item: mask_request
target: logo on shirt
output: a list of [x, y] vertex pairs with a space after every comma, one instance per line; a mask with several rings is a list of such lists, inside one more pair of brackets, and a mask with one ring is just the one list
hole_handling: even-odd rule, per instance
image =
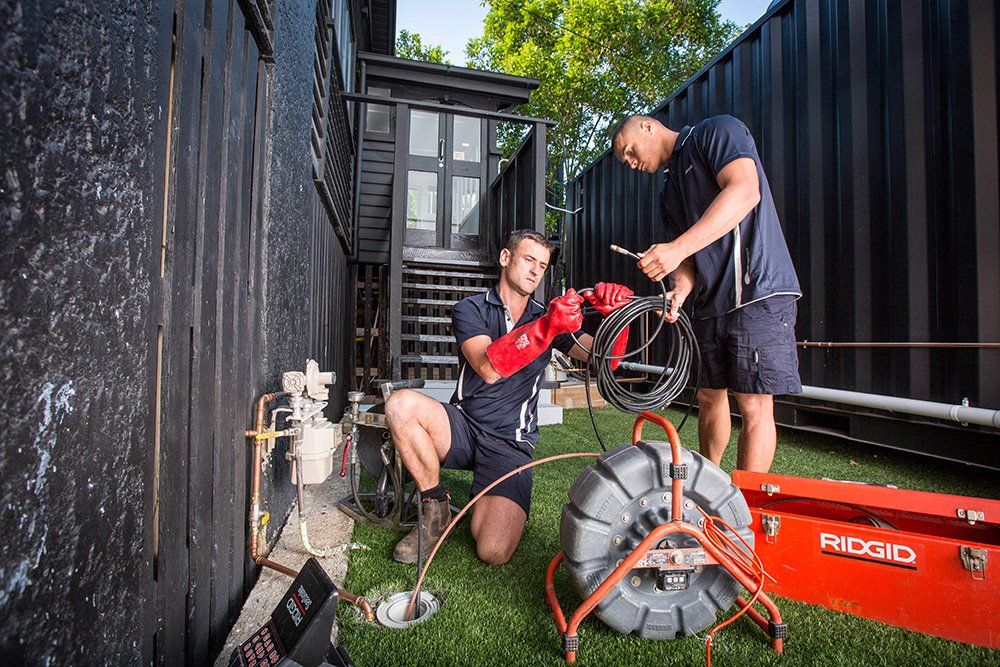
[[685, 175], [690, 172], [693, 168], [693, 165], [691, 165], [684, 171]]
[[529, 337], [524, 333], [518, 337], [515, 341], [515, 345], [518, 350], [521, 350], [527, 347], [530, 343]]

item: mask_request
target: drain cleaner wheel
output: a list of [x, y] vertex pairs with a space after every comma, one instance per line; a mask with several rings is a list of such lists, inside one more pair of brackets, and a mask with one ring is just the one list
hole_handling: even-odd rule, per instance
[[[672, 456], [669, 442], [641, 441], [637, 445], [623, 444], [598, 457], [596, 466], [583, 470], [569, 491], [570, 502], [563, 508], [560, 525], [560, 542], [574, 587], [582, 599], [590, 595], [654, 527], [672, 520], [669, 468]], [[664, 586], [655, 569], [634, 569], [602, 600], [593, 613], [608, 626], [624, 634], [634, 633], [645, 639], [665, 639], [692, 635], [716, 623], [716, 614], [731, 607], [741, 588], [737, 581], [718, 565], [694, 567], [679, 585]], [[684, 520], [697, 526], [702, 517], [697, 507], [728, 522], [752, 546], [751, 514], [743, 496], [727, 474], [699, 454], [684, 449], [683, 462], [688, 466], [688, 477], [684, 482]], [[679, 532], [668, 535], [656, 548], [700, 547], [696, 539]]]

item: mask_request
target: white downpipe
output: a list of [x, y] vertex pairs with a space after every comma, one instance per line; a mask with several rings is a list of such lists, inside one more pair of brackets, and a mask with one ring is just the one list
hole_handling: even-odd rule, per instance
[[970, 407], [962, 404], [950, 404], [873, 394], [809, 386], [803, 386], [802, 393], [793, 395], [805, 398], [897, 412], [995, 428], [1000, 428], [1000, 410]]
[[[791, 396], [903, 413], [957, 422], [963, 424], [972, 424], [1000, 429], [1000, 410], [972, 407], [962, 404], [949, 404], [890, 396], [803, 385], [801, 393]], [[626, 370], [659, 375], [664, 372], [664, 367], [630, 362], [622, 362], [620, 367]], [[668, 374], [674, 369], [667, 369]]]

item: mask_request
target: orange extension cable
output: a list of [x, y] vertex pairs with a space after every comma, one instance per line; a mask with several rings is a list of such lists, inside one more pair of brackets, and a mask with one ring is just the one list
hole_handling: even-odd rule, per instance
[[[774, 580], [764, 569], [762, 561], [743, 537], [721, 518], [711, 516], [698, 507], [705, 518], [703, 533], [715, 548], [729, 556], [740, 572], [751, 581], [758, 582], [748, 601], [737, 595], [739, 610], [732, 616], [713, 628], [706, 639], [706, 665], [711, 667], [711, 647], [716, 634], [747, 613], [760, 625], [766, 624], [765, 619], [753, 606], [763, 592], [765, 578]], [[474, 504], [495, 487], [513, 476], [543, 463], [572, 458], [597, 458], [601, 453], [595, 452], [576, 452], [543, 458], [521, 466], [497, 479], [472, 498], [452, 520], [434, 546], [419, 575], [406, 612], [406, 618], [412, 618], [416, 602], [427, 572], [440, 547], [455, 526]], [[675, 460], [680, 462], [681, 448], [678, 434], [672, 423], [661, 416], [647, 411], [638, 416], [633, 428], [633, 445], [641, 439], [643, 421], [652, 421], [665, 430]], [[562, 560], [561, 550], [551, 561], [547, 569], [547, 579], [551, 579]], [[680, 480], [672, 480], [672, 505], [680, 506]], [[551, 605], [556, 616], [557, 625], [564, 631], [566, 622], [558, 603]], [[742, 543], [742, 548], [728, 535], [715, 525], [720, 524]], [[550, 592], [546, 583], [546, 599], [550, 599]]]
[[544, 463], [571, 458], [597, 458], [601, 453], [595, 452], [577, 452], [551, 456], [536, 460], [517, 468], [501, 477], [489, 485], [472, 498], [452, 520], [434, 546], [418, 578], [408, 606], [405, 618], [412, 619], [415, 604], [418, 599], [421, 586], [432, 561], [441, 545], [458, 522], [476, 502], [496, 486], [513, 476], [523, 471]]

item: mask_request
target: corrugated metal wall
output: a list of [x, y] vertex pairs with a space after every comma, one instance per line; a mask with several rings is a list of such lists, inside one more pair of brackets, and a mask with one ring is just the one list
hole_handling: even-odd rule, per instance
[[[744, 120], [755, 137], [805, 294], [799, 305], [798, 339], [817, 341], [941, 341], [996, 342], [1000, 337], [1000, 206], [998, 194], [998, 93], [1000, 12], [992, 0], [789, 0], [774, 8], [723, 53], [665, 101], [653, 114], [675, 130], [714, 114], [730, 113]], [[1000, 350], [823, 350], [812, 348], [799, 351], [804, 384], [952, 402], [967, 398], [975, 405], [1000, 408]], [[569, 225], [568, 285], [588, 285], [605, 278], [634, 284], [640, 277], [625, 260], [605, 250], [611, 241], [637, 250], [663, 239], [656, 200], [662, 178], [631, 172], [607, 153], [570, 184], [568, 209], [584, 208]]]

